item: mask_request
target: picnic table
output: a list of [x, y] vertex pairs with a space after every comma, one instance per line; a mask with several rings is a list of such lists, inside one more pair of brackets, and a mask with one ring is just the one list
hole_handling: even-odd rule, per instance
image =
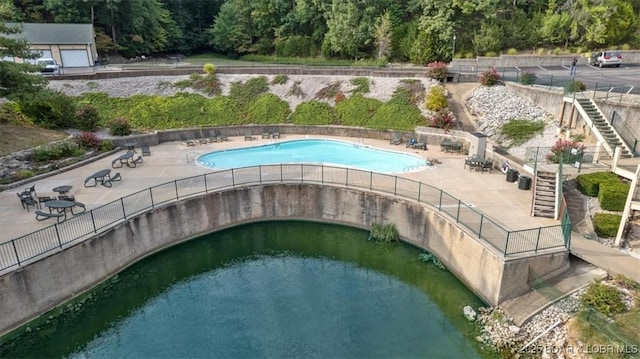
[[128, 151], [128, 152], [120, 156], [114, 160], [112, 162], [112, 167], [115, 168], [120, 168], [126, 165], [129, 167], [134, 167], [137, 165], [133, 162], [134, 152], [132, 151]]
[[58, 186], [52, 189], [53, 192], [56, 192], [60, 194], [61, 195], [63, 195], [70, 191], [73, 188], [72, 185], [61, 185], [63, 186]]
[[[110, 177], [111, 169], [105, 169], [98, 171], [86, 178], [84, 182], [84, 186], [87, 187], [93, 187], [97, 186], [98, 182], [102, 183], [106, 180], [110, 179]], [[93, 181], [93, 184], [91, 184], [91, 181]]]
[[53, 209], [57, 210], [57, 212], [64, 215], [64, 219], [62, 221], [66, 220], [67, 218], [67, 210], [71, 210], [75, 206], [75, 202], [71, 201], [61, 200], [51, 200], [44, 202], [44, 205], [49, 208], [49, 211], [51, 214]]
[[135, 142], [127, 142], [122, 145], [128, 149], [128, 150], [134, 152], [132, 153], [136, 153], [135, 148], [137, 145], [137, 143]]

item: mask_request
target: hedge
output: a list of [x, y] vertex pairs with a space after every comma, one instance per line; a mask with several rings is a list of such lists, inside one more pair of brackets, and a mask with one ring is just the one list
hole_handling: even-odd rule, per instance
[[395, 129], [413, 131], [416, 126], [423, 126], [427, 124], [426, 118], [423, 116], [418, 108], [412, 105], [388, 102], [382, 105], [371, 119], [367, 126], [368, 127], [374, 129]]
[[349, 126], [367, 126], [371, 119], [383, 103], [379, 100], [365, 97], [361, 94], [357, 94], [340, 102], [335, 107], [336, 112], [342, 124]]
[[291, 116], [291, 120], [294, 124], [301, 125], [324, 125], [337, 124], [337, 116], [333, 107], [326, 103], [315, 100], [304, 102], [299, 104]]
[[616, 236], [619, 226], [621, 222], [621, 215], [616, 214], [602, 213], [595, 213], [593, 220], [594, 229], [598, 236], [603, 237], [611, 238]]
[[609, 172], [595, 172], [597, 173], [584, 174], [578, 175], [577, 180], [577, 189], [585, 195], [592, 197], [597, 197], [598, 195], [600, 184], [604, 182], [619, 182], [619, 178], [616, 174]]
[[270, 93], [268, 93], [261, 96], [248, 107], [248, 118], [251, 123], [262, 124], [272, 124], [285, 123], [291, 113], [289, 104], [275, 95]]
[[599, 187], [598, 199], [602, 209], [612, 211], [623, 211], [630, 187], [629, 184], [621, 182], [602, 182]]

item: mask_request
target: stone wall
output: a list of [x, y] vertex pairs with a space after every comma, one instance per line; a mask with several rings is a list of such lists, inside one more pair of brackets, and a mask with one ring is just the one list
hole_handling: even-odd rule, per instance
[[86, 291], [144, 257], [181, 242], [215, 231], [245, 223], [268, 220], [293, 219], [338, 223], [369, 230], [372, 223], [394, 223], [402, 239], [433, 253], [474, 292], [490, 305], [495, 305], [528, 291], [531, 270], [541, 276], [552, 275], [569, 267], [567, 251], [542, 254], [534, 257], [506, 259], [493, 248], [483, 243], [431, 208], [417, 203], [379, 194], [346, 188], [306, 184], [273, 184], [232, 189], [203, 195], [155, 209], [132, 218], [101, 234], [0, 277], [0, 336]]

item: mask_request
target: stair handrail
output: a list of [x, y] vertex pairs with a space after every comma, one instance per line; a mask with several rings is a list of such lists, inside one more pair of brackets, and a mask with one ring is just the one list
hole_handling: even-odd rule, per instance
[[[604, 137], [597, 128], [591, 119], [582, 106], [579, 101], [576, 100], [575, 96], [571, 97], [568, 97], [569, 101], [564, 101], [572, 103], [575, 108], [576, 108], [587, 125], [591, 128], [592, 132], [599, 142], [601, 142], [606, 151], [611, 155], [613, 155], [614, 150], [609, 144]], [[590, 99], [585, 97], [586, 100], [590, 101], [598, 111], [606, 118], [602, 113], [597, 105]], [[614, 128], [614, 132], [618, 138], [619, 136]]]

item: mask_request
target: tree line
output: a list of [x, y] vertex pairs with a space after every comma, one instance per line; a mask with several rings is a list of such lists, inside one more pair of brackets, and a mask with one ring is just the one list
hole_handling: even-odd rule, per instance
[[286, 57], [315, 57], [350, 59], [372, 58], [384, 61], [407, 61], [418, 64], [449, 60], [453, 57], [469, 57], [497, 54], [502, 52], [545, 48], [557, 51], [580, 52], [610, 48], [638, 48], [640, 44], [640, 0], [310, 0], [0, 0], [1, 21], [11, 22], [93, 23], [96, 31], [96, 46], [101, 55], [116, 52], [126, 57], [159, 53], [177, 53], [186, 54], [214, 52], [234, 57], [250, 54], [271, 55]]

